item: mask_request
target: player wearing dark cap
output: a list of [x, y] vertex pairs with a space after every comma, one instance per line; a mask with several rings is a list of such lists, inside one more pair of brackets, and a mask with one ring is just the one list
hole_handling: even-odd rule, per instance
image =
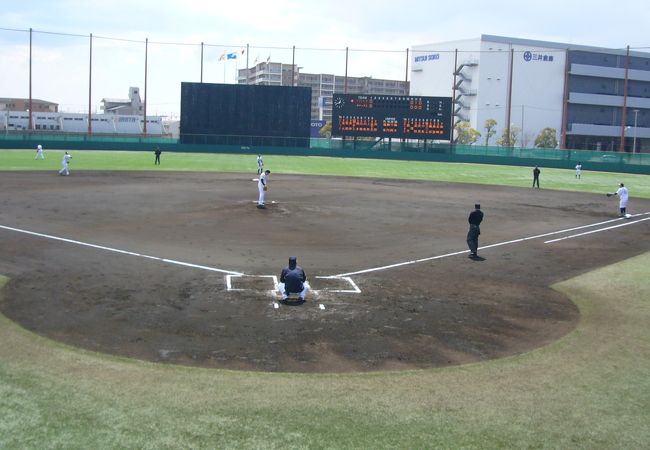
[[301, 267], [297, 265], [297, 260], [295, 256], [291, 256], [289, 259], [289, 265], [282, 270], [278, 287], [282, 296], [282, 300], [286, 301], [291, 293], [298, 294], [300, 302], [304, 301], [309, 288], [309, 286], [305, 272]]
[[470, 252], [469, 257], [473, 259], [478, 259], [478, 253], [477, 255], [478, 245], [478, 240], [480, 233], [480, 225], [483, 219], [484, 214], [480, 209], [480, 204], [475, 204], [475, 210], [471, 212], [468, 219], [469, 225], [469, 230], [467, 236], [467, 242]]

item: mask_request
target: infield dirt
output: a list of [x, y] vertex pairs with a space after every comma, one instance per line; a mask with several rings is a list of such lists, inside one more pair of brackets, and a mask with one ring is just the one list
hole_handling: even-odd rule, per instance
[[[549, 285], [576, 275], [650, 250], [650, 221], [547, 244], [543, 237], [481, 250], [484, 261], [469, 260], [466, 253], [428, 261], [350, 275], [361, 293], [333, 292], [351, 287], [343, 280], [329, 280], [316, 277], [349, 273], [466, 250], [467, 215], [479, 201], [485, 214], [480, 242], [483, 246], [616, 219], [617, 202], [602, 195], [446, 183], [271, 174], [266, 210], [256, 209], [257, 185], [249, 174], [144, 172], [75, 172], [68, 178], [45, 172], [0, 172], [0, 225], [140, 254], [250, 275], [278, 275], [291, 255], [296, 255], [316, 291], [304, 305], [274, 307], [277, 298], [270, 278], [232, 278], [234, 290], [227, 290], [226, 274], [0, 228], [0, 273], [11, 278], [0, 297], [0, 312], [31, 331], [68, 344], [101, 352], [153, 361], [234, 369], [304, 372], [334, 372], [411, 369], [469, 363], [520, 353], [550, 343], [572, 330], [579, 319], [577, 308]], [[650, 212], [650, 201], [635, 199], [632, 188], [629, 213]]]

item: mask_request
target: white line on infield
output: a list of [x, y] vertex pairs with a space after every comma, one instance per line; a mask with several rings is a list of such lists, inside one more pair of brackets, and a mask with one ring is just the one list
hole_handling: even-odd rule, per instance
[[149, 255], [118, 249], [79, 241], [31, 231], [0, 225], [0, 228], [21, 233], [59, 241], [97, 249], [149, 259], [155, 260], [171, 264], [200, 269], [210, 271], [235, 275], [243, 275], [240, 273], [207, 266], [193, 264], [180, 261], [157, 257]]
[[560, 238], [547, 241], [543, 242], [546, 244], [558, 242], [564, 240], [582, 236], [617, 228], [635, 224], [641, 222], [645, 221], [650, 220], [650, 217], [645, 218], [616, 225], [611, 226], [604, 228], [589, 231]]
[[[468, 253], [470, 250], [463, 250], [440, 255], [402, 262], [384, 266], [371, 268], [357, 271], [339, 274], [332, 276], [334, 278], [341, 277], [345, 277], [389, 269], [424, 262], [436, 260], [452, 256]], [[516, 243], [569, 232], [581, 229], [589, 228], [619, 221], [626, 220], [623, 218], [618, 218], [592, 224], [575, 227], [551, 232], [523, 238], [497, 243], [479, 247], [480, 250]], [[635, 217], [650, 214], [650, 212], [646, 212], [630, 216]]]
[[268, 291], [274, 292], [278, 289], [277, 284], [278, 286], [278, 281], [277, 276], [273, 275], [248, 275], [240, 273], [231, 273], [226, 276], [226, 286], [228, 291], [240, 291], [249, 290], [251, 289], [233, 288], [232, 285], [232, 278], [236, 277], [238, 278], [242, 277], [257, 278], [269, 278], [272, 283], [274, 287], [273, 289]]
[[354, 281], [350, 277], [344, 276], [317, 276], [314, 278], [325, 279], [338, 279], [347, 281], [352, 287], [352, 289], [334, 289], [328, 290], [329, 292], [346, 293], [361, 293], [361, 291]]

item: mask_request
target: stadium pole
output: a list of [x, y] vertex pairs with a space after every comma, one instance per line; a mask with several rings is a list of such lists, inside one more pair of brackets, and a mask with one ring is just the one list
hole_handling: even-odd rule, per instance
[[626, 51], [626, 59], [624, 77], [623, 96], [623, 100], [621, 122], [621, 130], [620, 139], [619, 152], [625, 152], [625, 131], [627, 119], [627, 112], [628, 90], [629, 67], [630, 59], [630, 47], [628, 44]]
[[143, 122], [144, 120], [143, 134], [146, 135], [147, 133], [147, 75], [148, 53], [148, 37], [145, 40], [145, 65], [144, 96], [144, 113]]
[[89, 85], [88, 104], [88, 134], [91, 135], [92, 133], [92, 123], [91, 119], [92, 109], [92, 67], [92, 46], [93, 40], [92, 33], [90, 33], [89, 38], [89, 80], [88, 87]]
[[345, 68], [344, 87], [344, 93], [347, 94], [348, 82], [348, 59], [349, 49], [350, 48], [346, 47], [345, 60]]
[[246, 83], [248, 86], [249, 82], [249, 75], [250, 77], [249, 68], [249, 45], [247, 42], [246, 47]]
[[200, 83], [203, 83], [203, 76], [204, 50], [204, 44], [205, 43], [201, 42], [201, 48], [200, 67]]
[[[405, 72], [405, 87], [409, 86], [408, 85], [408, 78], [409, 58], [409, 48], [406, 48], [406, 53]], [[410, 89], [409, 88], [405, 94], [410, 95]], [[402, 143], [406, 142], [406, 139], [402, 138], [401, 141]]]
[[32, 97], [32, 38], [33, 30], [31, 27], [29, 30], [29, 103], [28, 126], [28, 131], [32, 131], [33, 126], [32, 117], [33, 106]]
[[562, 118], [561, 140], [560, 145], [560, 149], [567, 149], [567, 137], [568, 115], [569, 82], [569, 73], [570, 69], [569, 60], [569, 50], [568, 47], [565, 51], [565, 63], [564, 84]]
[[292, 76], [291, 86], [294, 87], [295, 85], [295, 45], [293, 45], [292, 50], [292, 68], [291, 72]]
[[511, 135], [512, 94], [513, 78], [514, 54], [514, 50], [512, 47], [510, 50], [510, 54], [508, 70], [509, 74], [506, 107], [506, 142], [508, 147], [514, 147], [514, 143], [512, 142]]
[[[409, 48], [407, 48], [406, 51], [406, 55], [405, 74], [405, 83], [408, 84], [408, 79], [409, 61]], [[407, 95], [411, 94], [410, 93], [410, 88], [408, 93], [407, 91]]]
[[458, 64], [458, 50], [456, 47], [454, 54], [454, 70], [453, 74], [452, 95], [450, 122], [450, 148], [453, 154], [453, 150], [455, 127], [455, 120], [457, 100], [456, 94], [457, 86]]

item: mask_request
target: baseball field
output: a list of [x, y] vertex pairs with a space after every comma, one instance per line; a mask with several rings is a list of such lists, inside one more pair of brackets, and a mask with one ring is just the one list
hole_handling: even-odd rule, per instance
[[[266, 210], [257, 210], [256, 156], [163, 153], [161, 166], [153, 166], [153, 152], [74, 152], [69, 177], [58, 176], [62, 152], [46, 152], [46, 161], [35, 160], [33, 151], [0, 151], [0, 342], [0, 448], [644, 448], [650, 440], [650, 282], [650, 186], [647, 176], [589, 172], [587, 164], [579, 181], [571, 171], [542, 168], [541, 189], [531, 189], [532, 168], [265, 155], [265, 167], [271, 170]], [[313, 289], [305, 305], [280, 305], [274, 282], [292, 254], [306, 271]], [[467, 259], [467, 214], [480, 202], [485, 215], [480, 242], [481, 262]], [[629, 218], [618, 218], [618, 199], [606, 197], [621, 181], [630, 189]]]

